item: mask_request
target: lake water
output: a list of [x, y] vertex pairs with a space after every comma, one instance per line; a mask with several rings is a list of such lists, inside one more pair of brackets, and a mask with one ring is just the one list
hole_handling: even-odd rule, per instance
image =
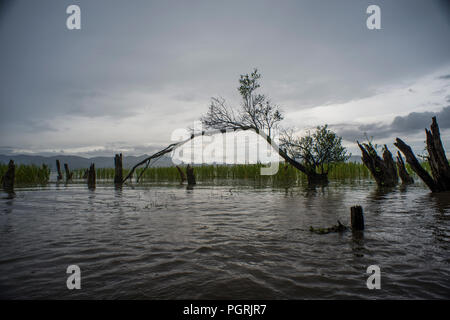
[[[117, 189], [108, 184], [99, 184], [95, 191], [89, 191], [84, 184], [75, 184], [16, 189], [16, 197], [10, 198], [4, 193], [0, 193], [0, 298], [103, 299], [344, 299], [352, 298], [387, 299], [450, 299], [450, 193], [432, 195], [421, 183], [404, 189], [399, 187], [387, 192], [379, 192], [371, 180], [354, 183], [330, 183], [328, 187], [313, 189], [302, 187], [289, 188], [257, 187], [243, 183], [234, 185], [215, 185], [199, 184], [192, 191], [175, 184], [144, 185]], [[349, 226], [351, 205], [363, 205], [366, 227], [364, 234], [354, 234], [350, 231], [320, 235], [309, 232], [309, 227], [330, 227], [338, 220]], [[368, 265], [378, 265], [381, 270], [381, 290], [369, 290], [366, 285]], [[68, 290], [66, 268], [74, 264], [81, 268], [81, 290]]]

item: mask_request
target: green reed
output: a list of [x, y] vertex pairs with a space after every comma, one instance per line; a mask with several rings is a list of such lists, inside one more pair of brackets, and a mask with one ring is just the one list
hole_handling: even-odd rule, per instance
[[[48, 182], [50, 177], [50, 170], [44, 163], [41, 167], [34, 165], [25, 165], [21, 164], [15, 166], [15, 184], [44, 184]], [[6, 172], [8, 168], [8, 164], [0, 164], [0, 177], [2, 177]]]
[[[233, 180], [237, 179], [258, 181], [263, 182], [284, 183], [297, 183], [306, 180], [306, 175], [301, 172], [290, 165], [280, 163], [278, 172], [272, 176], [261, 175], [261, 168], [266, 166], [261, 164], [214, 165], [203, 165], [194, 167], [195, 176], [198, 181], [210, 181], [218, 179], [227, 180]], [[355, 163], [337, 163], [330, 166], [329, 171], [329, 179], [363, 179], [370, 178], [370, 174], [368, 170], [363, 164]], [[142, 181], [179, 181], [180, 177], [176, 167], [154, 167], [146, 169], [142, 177]], [[139, 168], [134, 175], [134, 178], [141, 174], [143, 168]]]
[[[292, 166], [284, 163], [280, 163], [278, 172], [272, 176], [261, 175], [261, 168], [267, 166], [262, 164], [213, 165], [207, 165], [195, 166], [194, 170], [197, 181], [232, 180], [243, 180], [252, 181], [260, 183], [287, 184], [297, 184], [306, 181], [307, 176]], [[355, 162], [332, 163], [326, 170], [328, 169], [328, 176], [330, 180], [351, 180], [372, 179], [370, 172], [364, 164]], [[171, 167], [152, 167], [148, 168], [144, 171], [143, 167], [136, 169], [132, 177], [134, 181], [144, 172], [141, 178], [140, 182], [176, 182], [181, 180], [176, 166]], [[96, 175], [97, 179], [110, 180], [114, 180], [115, 168], [96, 168]], [[74, 171], [73, 179], [82, 179], [86, 169], [78, 169]], [[421, 163], [428, 172], [430, 170], [428, 162]], [[407, 171], [411, 174], [415, 176], [409, 165], [406, 164]], [[123, 175], [124, 177], [129, 173], [130, 169], [123, 169]], [[185, 166], [181, 166], [185, 173]]]

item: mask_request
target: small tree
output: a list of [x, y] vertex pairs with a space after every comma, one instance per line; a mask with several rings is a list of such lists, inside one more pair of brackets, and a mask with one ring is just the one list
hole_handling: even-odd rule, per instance
[[273, 132], [283, 118], [280, 108], [272, 103], [265, 95], [254, 92], [260, 87], [259, 81], [261, 75], [256, 68], [252, 73], [240, 76], [238, 90], [242, 98], [241, 107], [237, 110], [227, 106], [224, 98], [213, 97], [207, 114], [201, 118], [202, 123], [208, 128], [219, 129], [233, 129], [249, 127], [259, 130], [265, 131], [270, 138]]
[[287, 153], [292, 157], [301, 161], [306, 168], [311, 172], [318, 173], [326, 175], [333, 164], [339, 162], [347, 161], [351, 155], [347, 155], [347, 151], [345, 147], [342, 146], [342, 137], [337, 136], [334, 132], [329, 129], [327, 124], [323, 126], [318, 126], [314, 132], [308, 131], [306, 135], [302, 137], [297, 137], [292, 129], [284, 131], [281, 137], [281, 147], [285, 148]]

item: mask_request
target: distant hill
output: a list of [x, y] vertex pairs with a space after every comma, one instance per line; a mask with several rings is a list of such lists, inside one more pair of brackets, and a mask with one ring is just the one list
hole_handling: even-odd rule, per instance
[[[56, 170], [56, 158], [60, 161], [62, 169], [65, 162], [67, 163], [70, 169], [79, 169], [88, 168], [91, 163], [95, 163], [96, 168], [114, 168], [114, 157], [100, 157], [86, 158], [78, 156], [63, 155], [49, 156], [50, 157], [35, 155], [0, 155], [0, 163], [7, 164], [12, 159], [17, 164], [31, 165], [32, 164], [40, 166], [44, 164], [50, 167], [52, 171]], [[145, 155], [140, 156], [125, 156], [123, 160], [123, 168], [130, 168], [134, 165], [149, 156]], [[160, 167], [165, 167], [173, 165], [171, 158], [167, 156], [163, 156], [151, 166]]]

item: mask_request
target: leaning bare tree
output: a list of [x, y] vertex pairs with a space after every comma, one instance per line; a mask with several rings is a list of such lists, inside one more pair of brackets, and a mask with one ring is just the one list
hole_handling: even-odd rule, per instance
[[255, 68], [251, 74], [240, 75], [239, 85], [238, 89], [242, 98], [242, 102], [240, 107], [237, 111], [227, 105], [225, 99], [221, 98], [213, 97], [207, 114], [201, 118], [202, 123], [205, 127], [213, 129], [243, 129], [247, 130], [250, 128], [259, 132], [263, 131], [271, 139], [273, 131], [278, 128], [279, 123], [283, 118], [280, 108], [272, 103], [266, 96], [255, 92], [260, 86], [258, 81], [261, 76]]
[[328, 182], [327, 175], [325, 172], [319, 173], [315, 170], [317, 168], [307, 161], [303, 162], [297, 161], [294, 153], [289, 154], [287, 146], [283, 147], [287, 149], [280, 148], [273, 142], [272, 137], [273, 131], [279, 127], [279, 123], [283, 118], [280, 108], [272, 103], [265, 95], [256, 93], [256, 89], [260, 88], [259, 80], [261, 76], [256, 69], [250, 74], [241, 75], [238, 89], [242, 99], [242, 103], [239, 109], [235, 109], [227, 105], [223, 98], [212, 98], [210, 107], [206, 115], [201, 118], [203, 125], [208, 128], [223, 130], [229, 129], [238, 130], [252, 130], [261, 136], [272, 146], [276, 149], [281, 157], [288, 163], [308, 176], [308, 183], [324, 183]]
[[150, 156], [133, 166], [127, 176], [123, 179], [122, 183], [131, 178], [137, 168], [145, 164], [147, 169], [151, 162], [170, 152], [193, 139], [200, 136], [221, 133], [225, 133], [230, 130], [239, 131], [251, 130], [258, 134], [272, 146], [286, 162], [307, 175], [309, 183], [327, 183], [328, 180], [326, 172], [319, 173], [306, 163], [306, 165], [296, 160], [294, 156], [289, 155], [287, 150], [278, 147], [273, 140], [274, 129], [278, 129], [279, 123], [283, 118], [280, 108], [264, 95], [256, 93], [256, 89], [260, 88], [259, 80], [261, 76], [256, 69], [251, 74], [241, 75], [238, 89], [242, 99], [242, 103], [239, 109], [230, 108], [226, 103], [225, 99], [216, 97], [212, 98], [210, 106], [207, 113], [201, 118], [202, 124], [207, 128], [216, 130], [197, 132], [192, 132], [191, 136], [185, 140], [171, 144], [164, 149]]
[[406, 161], [414, 172], [422, 179], [432, 192], [439, 192], [450, 191], [450, 166], [445, 154], [445, 151], [440, 137], [440, 133], [436, 118], [437, 117], [433, 117], [431, 127], [430, 125], [430, 130], [425, 129], [426, 137], [427, 154], [426, 159], [427, 159], [431, 169], [431, 175], [425, 170], [415, 156], [410, 146], [397, 137], [394, 145], [406, 156]]

